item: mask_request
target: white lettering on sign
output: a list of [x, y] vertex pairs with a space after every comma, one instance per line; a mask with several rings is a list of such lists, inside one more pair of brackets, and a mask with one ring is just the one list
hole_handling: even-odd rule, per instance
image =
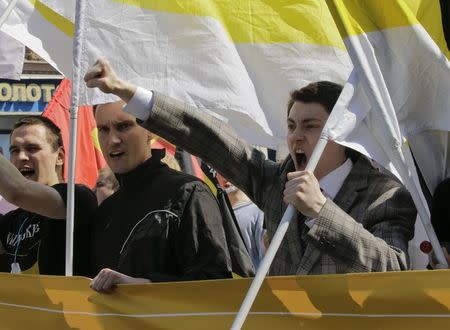
[[0, 83], [0, 102], [36, 102], [41, 100], [44, 102], [49, 102], [51, 99], [56, 89], [56, 84], [40, 84], [32, 83], [28, 84], [20, 83], [4, 83]]

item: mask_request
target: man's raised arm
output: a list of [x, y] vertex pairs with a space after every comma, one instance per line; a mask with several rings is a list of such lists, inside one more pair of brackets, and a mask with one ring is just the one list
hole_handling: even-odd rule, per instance
[[50, 218], [59, 219], [65, 219], [66, 211], [66, 206], [59, 193], [51, 187], [41, 183], [35, 182], [24, 177], [16, 167], [0, 154], [0, 194], [9, 202], [28, 211], [36, 213]]

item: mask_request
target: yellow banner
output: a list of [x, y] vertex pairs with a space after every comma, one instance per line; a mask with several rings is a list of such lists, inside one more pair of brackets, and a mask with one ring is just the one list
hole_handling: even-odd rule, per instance
[[[70, 278], [51, 276], [14, 275], [0, 273], [0, 329], [183, 329], [229, 329], [251, 282], [248, 279], [188, 282], [119, 286], [113, 294], [97, 294], [89, 288], [89, 279], [76, 277]], [[267, 278], [244, 325], [245, 329], [371, 329], [403, 329], [414, 330], [450, 328], [450, 270], [438, 271], [400, 272], [322, 276], [279, 277]]]

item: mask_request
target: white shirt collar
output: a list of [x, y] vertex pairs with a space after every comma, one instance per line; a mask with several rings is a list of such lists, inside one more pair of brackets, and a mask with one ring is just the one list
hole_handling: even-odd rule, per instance
[[337, 194], [341, 188], [345, 180], [349, 174], [353, 166], [352, 162], [349, 157], [343, 164], [329, 173], [321, 179], [319, 181], [320, 186], [322, 190], [326, 193], [327, 197], [334, 199]]

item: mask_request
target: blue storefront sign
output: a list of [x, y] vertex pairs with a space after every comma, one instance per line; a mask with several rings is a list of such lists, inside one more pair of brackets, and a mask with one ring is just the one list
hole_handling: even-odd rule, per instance
[[62, 79], [25, 79], [18, 81], [0, 79], [0, 113], [19, 113], [42, 112], [45, 108], [52, 97], [61, 80]]

